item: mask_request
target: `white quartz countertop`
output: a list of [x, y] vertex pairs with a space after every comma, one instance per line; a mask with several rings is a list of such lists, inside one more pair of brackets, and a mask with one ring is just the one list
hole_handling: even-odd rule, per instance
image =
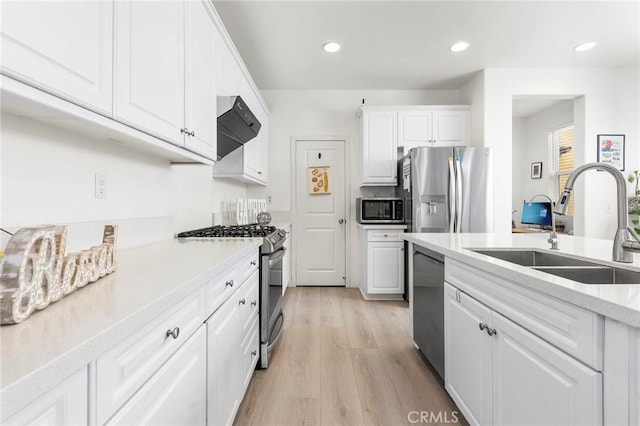
[[[548, 250], [550, 246], [547, 242], [548, 233], [534, 234], [485, 234], [406, 233], [402, 236], [406, 240], [440, 253], [445, 256], [514, 282], [514, 284], [530, 288], [616, 320], [640, 328], [640, 284], [626, 284], [602, 285], [584, 284], [552, 275], [474, 252], [468, 249], [483, 248], [531, 248]], [[600, 263], [640, 271], [640, 255], [634, 254], [634, 264], [624, 264], [611, 261], [612, 251], [612, 241], [564, 235], [559, 235], [559, 251], [552, 252], [579, 258], [595, 259]]]
[[57, 384], [63, 381], [201, 286], [206, 275], [215, 268], [232, 262], [258, 248], [262, 243], [262, 238], [240, 239], [176, 239], [116, 252], [118, 266], [115, 272], [57, 301], [44, 310], [35, 312], [24, 323], [0, 326], [0, 407], [5, 417], [13, 413]]

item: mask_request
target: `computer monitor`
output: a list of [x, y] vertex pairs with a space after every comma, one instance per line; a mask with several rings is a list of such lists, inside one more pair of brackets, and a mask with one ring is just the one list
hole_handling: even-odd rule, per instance
[[524, 201], [523, 206], [521, 224], [538, 225], [542, 227], [552, 225], [552, 206], [550, 202], [532, 202]]

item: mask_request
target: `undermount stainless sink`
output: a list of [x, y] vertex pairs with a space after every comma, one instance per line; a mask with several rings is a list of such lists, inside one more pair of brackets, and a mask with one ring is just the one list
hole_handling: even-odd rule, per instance
[[523, 250], [513, 249], [473, 249], [474, 252], [503, 260], [511, 263], [515, 263], [522, 266], [534, 267], [539, 266], [602, 266], [599, 264], [552, 253], [528, 249]]
[[523, 266], [543, 272], [585, 284], [640, 284], [640, 272], [619, 268], [604, 264], [577, 259], [559, 254], [529, 249], [486, 249], [470, 249], [474, 252]]

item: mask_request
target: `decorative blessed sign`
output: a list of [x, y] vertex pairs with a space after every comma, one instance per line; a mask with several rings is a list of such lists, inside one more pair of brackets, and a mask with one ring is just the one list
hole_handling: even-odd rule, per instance
[[116, 270], [115, 247], [117, 236], [117, 226], [107, 225], [104, 229], [102, 244], [80, 252], [65, 255], [67, 232], [67, 228], [63, 226], [44, 226], [20, 229], [10, 239], [5, 249], [0, 280], [0, 324], [15, 324], [25, 320], [36, 310], [41, 310], [75, 290], [95, 281]]

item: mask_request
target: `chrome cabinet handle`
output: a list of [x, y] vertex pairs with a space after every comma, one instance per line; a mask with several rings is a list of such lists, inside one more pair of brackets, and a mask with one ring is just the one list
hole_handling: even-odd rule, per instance
[[226, 282], [226, 286], [231, 287], [233, 287], [234, 284], [234, 280], [230, 280]]
[[257, 351], [255, 350], [251, 352], [251, 356], [253, 357], [257, 355]]
[[252, 261], [250, 262], [251, 266], [256, 266], [257, 262], [256, 261]]
[[258, 171], [257, 173], [261, 175], [262, 173], [262, 171]]
[[243, 299], [239, 300], [239, 304], [242, 305], [243, 305], [247, 302], [246, 301], [243, 297]]
[[482, 331], [486, 329], [488, 329], [488, 325], [484, 323], [479, 323], [479, 329]]
[[486, 331], [489, 336], [493, 336], [497, 334], [497, 331], [494, 329], [488, 327], [487, 326]]
[[256, 306], [257, 305], [257, 301], [252, 301], [251, 304], [251, 306]]
[[186, 128], [181, 128], [180, 130], [182, 134], [187, 133], [187, 132]]
[[176, 327], [172, 330], [170, 329], [166, 331], [166, 335], [165, 336], [166, 338], [171, 337], [172, 337], [175, 339], [177, 339], [180, 333], [180, 331], [179, 327]]
[[193, 137], [195, 137], [195, 131], [191, 131], [191, 133], [189, 135]]

